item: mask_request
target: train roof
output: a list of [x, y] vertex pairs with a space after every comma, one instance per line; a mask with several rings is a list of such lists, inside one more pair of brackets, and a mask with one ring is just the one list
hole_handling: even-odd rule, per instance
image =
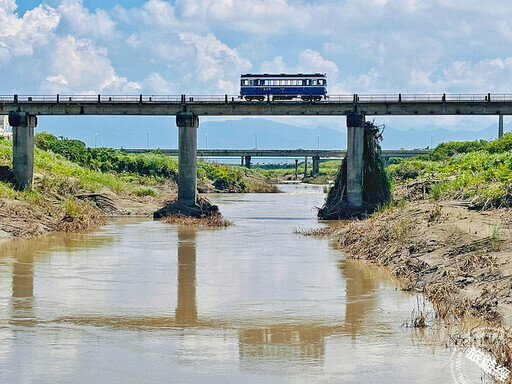
[[242, 74], [241, 77], [273, 77], [271, 78], [281, 77], [326, 77], [326, 74], [316, 73], [311, 73], [285, 74], [287, 73], [273, 74], [265, 73], [263, 74]]

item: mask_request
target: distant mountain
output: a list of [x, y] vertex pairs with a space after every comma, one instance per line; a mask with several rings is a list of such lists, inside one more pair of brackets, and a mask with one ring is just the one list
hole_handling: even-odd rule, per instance
[[[208, 121], [200, 124], [198, 131], [198, 147], [213, 149], [259, 148], [264, 149], [314, 149], [318, 146], [322, 149], [346, 149], [346, 131], [323, 126], [307, 128], [286, 124], [264, 119], [245, 118], [240, 120]], [[92, 118], [62, 117], [47, 117], [41, 116], [36, 132], [46, 131], [56, 135], [82, 140], [90, 147], [137, 148], [177, 148], [177, 130], [174, 117], [96, 117]], [[434, 126], [420, 129], [397, 130], [390, 126], [385, 127], [382, 145], [383, 149], [396, 149], [400, 148], [413, 149], [436, 145], [440, 142], [496, 138], [497, 132], [497, 123], [479, 131], [464, 129], [445, 129]], [[512, 121], [504, 126], [505, 131], [512, 131]]]
[[326, 127], [319, 127], [310, 129], [262, 119], [243, 119], [220, 122], [206, 122], [200, 125], [198, 133], [198, 147], [206, 147], [206, 134], [208, 141], [208, 149], [260, 148], [265, 149], [314, 149], [318, 147], [325, 149], [337, 149], [346, 147], [346, 134], [338, 130]]

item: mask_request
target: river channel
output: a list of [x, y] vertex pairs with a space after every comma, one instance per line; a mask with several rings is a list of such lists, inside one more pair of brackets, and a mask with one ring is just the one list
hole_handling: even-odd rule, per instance
[[294, 233], [295, 228], [315, 228], [326, 224], [317, 222], [315, 206], [320, 206], [325, 196], [318, 186], [287, 185], [282, 194], [226, 194], [209, 196], [234, 226], [217, 229], [198, 229], [172, 225], [146, 219], [119, 219], [91, 234], [49, 236], [29, 241], [15, 241], [2, 246], [0, 263], [0, 383], [7, 383], [394, 383], [451, 383], [450, 351], [434, 346], [422, 332], [401, 326], [411, 315], [421, 298], [401, 291], [396, 281], [381, 269], [347, 259], [329, 240], [306, 237]]

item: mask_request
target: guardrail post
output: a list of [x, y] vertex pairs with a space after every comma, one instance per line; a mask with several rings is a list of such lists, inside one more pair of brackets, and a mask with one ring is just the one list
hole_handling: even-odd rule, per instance
[[25, 112], [9, 112], [9, 123], [13, 130], [13, 149], [12, 166], [15, 179], [18, 188], [23, 189], [27, 189], [31, 188], [33, 180], [34, 154], [34, 129], [37, 125], [37, 116], [29, 115]]

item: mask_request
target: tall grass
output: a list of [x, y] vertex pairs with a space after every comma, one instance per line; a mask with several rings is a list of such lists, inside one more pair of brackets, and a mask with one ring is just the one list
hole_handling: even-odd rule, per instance
[[387, 170], [388, 174], [395, 184], [414, 179], [441, 180], [431, 188], [431, 197], [436, 200], [446, 198], [466, 199], [483, 208], [502, 207], [512, 207], [512, 134], [507, 134], [501, 139], [488, 142], [483, 140], [472, 142], [448, 143], [442, 144], [436, 148], [430, 158], [405, 160], [398, 164], [390, 165]]

